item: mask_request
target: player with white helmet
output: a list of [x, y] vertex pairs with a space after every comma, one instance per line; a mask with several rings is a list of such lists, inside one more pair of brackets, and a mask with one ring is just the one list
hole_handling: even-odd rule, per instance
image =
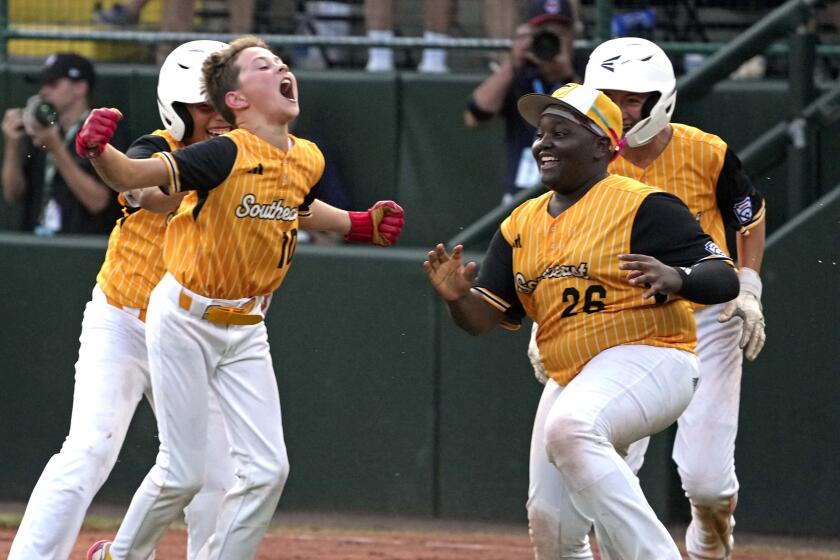
[[[70, 431], [59, 453], [51, 458], [33, 491], [9, 554], [10, 560], [66, 560], [71, 553], [89, 505], [114, 466], [137, 405], [144, 395], [152, 402], [145, 336], [145, 312], [151, 290], [163, 274], [161, 247], [168, 214], [176, 210], [182, 197], [167, 197], [153, 189], [142, 192], [136, 191], [123, 198], [124, 214], [111, 233], [107, 253], [85, 313], [82, 328]], [[208, 55], [227, 46], [218, 41], [194, 41], [176, 48], [161, 67], [158, 88], [158, 104], [166, 130], [141, 138], [128, 150], [132, 157], [148, 157], [155, 144], [146, 140], [154, 137], [169, 150], [193, 143], [231, 129], [204, 101], [201, 91], [201, 65]], [[210, 399], [209, 449], [215, 451], [208, 459], [204, 486], [185, 510], [188, 527], [188, 558], [193, 559], [214, 530], [222, 497], [236, 481], [218, 403]]]
[[[727, 252], [725, 227], [735, 231], [741, 288], [737, 298], [725, 304], [695, 307], [700, 375], [696, 393], [686, 411], [680, 416], [673, 453], [686, 495], [691, 503], [692, 519], [685, 538], [690, 560], [729, 560], [732, 555], [734, 516], [739, 486], [734, 467], [734, 450], [737, 427], [743, 356], [754, 361], [766, 341], [760, 300], [762, 285], [759, 274], [765, 243], [764, 198], [753, 186], [737, 157], [721, 138], [690, 126], [670, 122], [676, 99], [673, 65], [660, 47], [642, 38], [619, 38], [602, 43], [592, 52], [586, 69], [585, 84], [604, 91], [623, 111], [625, 143], [620, 156], [610, 164], [610, 172], [634, 178], [674, 194], [683, 200], [715, 243]], [[590, 523], [574, 510], [558, 511], [546, 507], [560, 490], [552, 465], [532, 450], [528, 512], [537, 558], [553, 558], [558, 550], [587, 551], [575, 558], [589, 558], [587, 534]], [[647, 437], [630, 446], [626, 460], [635, 472], [641, 467], [648, 442]], [[539, 352], [534, 342], [538, 327], [535, 323], [529, 353], [537, 378], [546, 383]], [[543, 436], [535, 432], [534, 441]]]
[[647, 144], [655, 138], [670, 122], [676, 103], [676, 81], [672, 65], [666, 54], [655, 44], [642, 39], [630, 38], [621, 38], [602, 43], [591, 53], [585, 79], [590, 86], [603, 91], [624, 91], [648, 95], [637, 122], [630, 122], [625, 127], [626, 145], [633, 148]]

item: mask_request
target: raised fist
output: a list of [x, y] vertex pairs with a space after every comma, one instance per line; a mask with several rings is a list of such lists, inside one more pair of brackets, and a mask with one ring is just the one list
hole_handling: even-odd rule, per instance
[[397, 242], [405, 222], [403, 208], [393, 201], [379, 201], [366, 211], [362, 212], [349, 212], [351, 223], [350, 231], [344, 236], [346, 240], [359, 243], [370, 243], [381, 246], [388, 246]]
[[106, 146], [110, 141], [117, 127], [117, 123], [124, 117], [119, 110], [111, 108], [97, 108], [90, 113], [76, 137], [75, 146], [76, 153], [81, 157], [89, 159], [97, 157], [102, 154]]

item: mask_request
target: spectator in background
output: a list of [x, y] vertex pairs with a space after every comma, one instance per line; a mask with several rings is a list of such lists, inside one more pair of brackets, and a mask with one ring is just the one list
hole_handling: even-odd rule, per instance
[[[193, 31], [193, 22], [195, 14], [195, 0], [163, 0], [160, 25], [160, 32], [188, 32]], [[125, 26], [136, 25], [139, 21], [140, 13], [150, 0], [126, 0], [126, 3], [115, 3], [105, 10], [100, 4], [95, 9], [93, 15], [94, 20], [107, 25], [118, 26]], [[246, 34], [252, 32], [255, 4], [255, 0], [228, 0], [228, 12], [229, 32], [236, 34]], [[156, 55], [158, 63], [162, 64], [165, 59], [177, 44], [163, 43], [158, 46]]]
[[[387, 40], [394, 37], [393, 0], [365, 0], [365, 20], [368, 38], [374, 40]], [[425, 0], [425, 24], [424, 39], [434, 40], [447, 38], [454, 13], [454, 0]], [[394, 70], [394, 53], [390, 47], [371, 47], [368, 53], [367, 72], [385, 72]], [[436, 73], [448, 72], [446, 51], [441, 48], [425, 48], [423, 52], [421, 61], [418, 67], [419, 72]]]
[[[101, 4], [97, 4], [93, 14], [94, 20], [107, 25], [118, 26], [125, 26], [136, 25], [139, 21], [141, 11], [150, 0], [127, 0], [123, 3], [114, 3], [108, 9], [103, 8]], [[161, 31], [192, 31], [192, 24], [195, 11], [195, 0], [162, 0]], [[254, 0], [228, 0], [228, 16], [231, 33], [242, 34], [250, 32], [253, 24]]]
[[505, 118], [506, 163], [504, 203], [510, 201], [518, 190], [532, 187], [540, 183], [538, 170], [531, 151], [535, 130], [520, 117], [516, 103], [519, 98], [528, 93], [551, 93], [561, 85], [578, 80], [574, 65], [575, 14], [572, 4], [567, 0], [530, 0], [528, 7], [528, 20], [516, 29], [509, 57], [474, 90], [464, 115], [465, 124], [470, 127], [476, 127], [497, 115]]
[[91, 91], [95, 81], [94, 68], [89, 60], [75, 53], [59, 53], [49, 56], [39, 75], [26, 79], [41, 84], [38, 95], [31, 98], [26, 108], [13, 108], [6, 110], [2, 123], [4, 146], [2, 169], [3, 194], [7, 203], [23, 205], [22, 229], [46, 235], [56, 233], [107, 234], [120, 214], [114, 192], [101, 182], [88, 161], [77, 156], [74, 149], [74, 138], [89, 112]]

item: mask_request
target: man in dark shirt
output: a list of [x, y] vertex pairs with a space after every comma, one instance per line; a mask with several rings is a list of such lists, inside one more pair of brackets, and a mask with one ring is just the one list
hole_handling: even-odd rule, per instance
[[516, 104], [520, 97], [529, 93], [549, 94], [565, 83], [577, 81], [574, 66], [575, 12], [569, 0], [532, 0], [529, 4], [527, 22], [517, 27], [508, 59], [502, 64], [474, 90], [464, 114], [465, 125], [475, 127], [497, 115], [505, 119], [506, 168], [504, 177], [505, 191], [503, 202], [510, 201], [518, 190], [539, 185], [539, 174], [530, 150], [535, 131], [519, 115]]
[[21, 108], [8, 109], [3, 118], [4, 148], [2, 170], [3, 195], [8, 203], [22, 205], [21, 229], [47, 235], [59, 233], [108, 234], [119, 215], [119, 209], [114, 192], [101, 182], [89, 162], [77, 156], [73, 147], [74, 138], [89, 112], [89, 98], [96, 77], [91, 61], [75, 53], [58, 53], [48, 57], [39, 75], [26, 78], [41, 85], [38, 94], [41, 100], [50, 104], [55, 110], [54, 120], [45, 119], [46, 123], [39, 122], [31, 112]]

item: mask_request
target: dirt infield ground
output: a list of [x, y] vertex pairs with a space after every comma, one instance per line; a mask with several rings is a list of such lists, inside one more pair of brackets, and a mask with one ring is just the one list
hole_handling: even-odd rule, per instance
[[[280, 514], [256, 555], [259, 560], [528, 560], [533, 558], [524, 526], [404, 519], [351, 515]], [[840, 541], [739, 535], [739, 545], [733, 560], [840, 560]], [[83, 560], [88, 545], [96, 540], [112, 538], [116, 527], [116, 517], [95, 517], [87, 524], [70, 559]], [[184, 558], [186, 536], [182, 528], [169, 531], [157, 551], [157, 560], [179, 560]], [[6, 558], [15, 531], [13, 515], [0, 521], [0, 558]], [[679, 536], [682, 532], [678, 527], [674, 534]]]

